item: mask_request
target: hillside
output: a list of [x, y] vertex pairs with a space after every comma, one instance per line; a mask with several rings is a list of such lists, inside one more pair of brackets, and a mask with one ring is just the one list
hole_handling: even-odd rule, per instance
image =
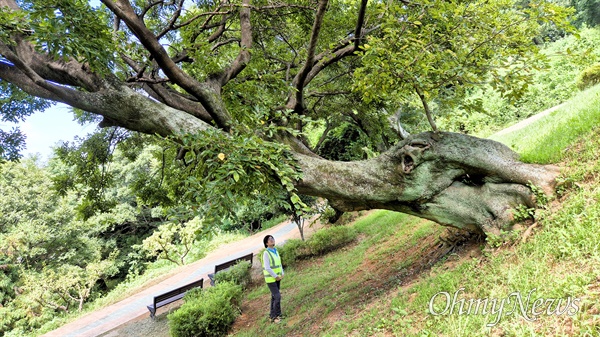
[[[552, 162], [562, 167], [561, 184], [557, 191], [557, 198], [547, 201], [541, 210], [519, 210], [522, 217], [535, 214], [535, 220], [524, 219], [521, 230], [502, 238], [482, 238], [442, 227], [434, 223], [402, 214], [385, 211], [372, 211], [349, 223], [360, 234], [354, 242], [334, 252], [302, 261], [286, 269], [286, 278], [282, 285], [284, 320], [279, 324], [269, 323], [268, 316], [269, 292], [261, 282], [246, 292], [241, 305], [241, 313], [231, 331], [230, 336], [547, 336], [600, 336], [600, 306], [597, 301], [600, 290], [600, 166], [598, 162], [600, 143], [600, 128], [595, 127], [600, 87], [584, 93], [548, 116], [512, 133], [504, 134], [500, 140], [521, 152], [526, 160], [535, 154], [543, 162]], [[156, 322], [145, 320], [130, 323], [112, 335], [143, 336], [150, 331], [160, 336], [169, 336], [166, 315], [162, 315]], [[562, 134], [566, 137], [543, 137], [548, 134]], [[533, 146], [532, 136], [537, 144]]]
[[[523, 154], [525, 160], [557, 164], [563, 168], [557, 199], [548, 201], [543, 209], [535, 211], [535, 221], [524, 221], [522, 230], [503, 238], [486, 238], [471, 237], [410, 216], [384, 211], [377, 211], [351, 224], [360, 233], [359, 240], [339, 251], [304, 262], [288, 270], [286, 280], [282, 283], [284, 314], [288, 317], [280, 324], [270, 324], [266, 316], [269, 297], [266, 287], [259, 287], [248, 293], [242, 304], [242, 315], [234, 326], [232, 336], [502, 336], [600, 336], [600, 306], [597, 301], [600, 290], [600, 191], [598, 153], [600, 146], [600, 130], [592, 121], [597, 121], [599, 88], [595, 88], [580, 95], [547, 117], [500, 139]], [[533, 214], [533, 210], [521, 210], [520, 215], [526, 217]]]

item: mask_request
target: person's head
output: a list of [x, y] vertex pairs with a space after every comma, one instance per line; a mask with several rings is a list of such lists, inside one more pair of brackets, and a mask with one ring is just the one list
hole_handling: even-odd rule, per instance
[[268, 235], [264, 237], [263, 241], [265, 248], [269, 247], [273, 247], [275, 243], [275, 240], [273, 236], [272, 235]]

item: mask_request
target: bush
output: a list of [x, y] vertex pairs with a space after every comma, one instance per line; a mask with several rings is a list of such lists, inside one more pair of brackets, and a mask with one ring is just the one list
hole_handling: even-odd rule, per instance
[[[299, 239], [290, 239], [285, 242], [285, 245], [276, 247], [281, 257], [282, 261], [282, 265], [285, 267], [292, 265], [298, 260], [307, 257], [311, 255], [306, 241], [303, 241]], [[262, 257], [262, 251], [261, 253], [261, 259]]]
[[221, 271], [215, 274], [215, 285], [224, 282], [230, 282], [242, 286], [243, 289], [245, 289], [251, 281], [251, 277], [250, 272], [251, 265], [249, 261], [241, 261], [226, 270]]
[[335, 223], [339, 218], [335, 209], [328, 205], [327, 205], [321, 215], [321, 221], [326, 221], [329, 223]]
[[600, 64], [596, 64], [582, 71], [578, 78], [577, 83], [577, 87], [581, 90], [585, 89], [600, 83]]
[[229, 282], [223, 281], [215, 286], [204, 290], [200, 289], [194, 289], [185, 294], [184, 301], [186, 302], [176, 311], [168, 315], [170, 332], [173, 337], [210, 337], [225, 336], [236, 318], [240, 312], [238, 307], [242, 294], [242, 286]]
[[320, 255], [330, 251], [332, 251], [356, 239], [357, 233], [354, 228], [345, 226], [337, 226], [323, 229], [315, 233], [308, 242], [309, 247], [312, 255]]

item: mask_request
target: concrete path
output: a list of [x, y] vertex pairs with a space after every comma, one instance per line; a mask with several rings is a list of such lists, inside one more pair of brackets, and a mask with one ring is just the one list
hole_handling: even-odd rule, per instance
[[517, 123], [496, 133], [489, 137], [499, 136], [511, 132], [521, 129], [535, 121], [540, 119], [546, 116], [552, 112], [564, 106], [567, 103], [563, 103], [543, 111], [539, 113]]
[[[182, 266], [171, 272], [169, 277], [155, 284], [150, 285], [134, 295], [119, 302], [83, 316], [55, 330], [43, 335], [42, 337], [87, 337], [98, 336], [128, 322], [145, 316], [149, 317], [149, 312], [146, 306], [152, 303], [154, 296], [203, 278], [206, 286], [208, 282], [208, 273], [214, 272], [215, 265], [246, 255], [252, 252], [256, 254], [263, 248], [262, 240], [265, 235], [269, 234], [274, 236], [278, 245], [291, 238], [300, 238], [299, 230], [294, 222], [285, 222], [276, 226], [239, 241], [227, 244], [210, 253], [206, 257], [191, 264]], [[305, 236], [309, 236], [321, 226], [317, 220], [312, 228], [304, 228]], [[308, 227], [308, 219], [304, 225]], [[157, 314], [161, 313], [161, 309], [157, 310]], [[259, 259], [255, 256], [254, 263]]]

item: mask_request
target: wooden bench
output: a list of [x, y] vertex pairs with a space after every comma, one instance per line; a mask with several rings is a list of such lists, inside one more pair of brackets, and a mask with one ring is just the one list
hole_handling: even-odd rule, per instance
[[147, 307], [150, 312], [150, 317], [154, 319], [157, 308], [161, 307], [180, 299], [184, 296], [187, 291], [198, 287], [203, 288], [204, 279], [202, 278], [199, 280], [191, 283], [170, 291], [159, 295], [154, 297], [153, 303]]
[[252, 265], [253, 256], [253, 252], [249, 254], [235, 259], [215, 266], [215, 274], [220, 271], [225, 270], [236, 264], [241, 261], [249, 261]]
[[215, 265], [215, 272], [211, 274], [208, 274], [210, 281], [211, 286], [214, 286], [214, 279], [215, 275], [217, 272], [225, 270], [233, 266], [239, 262], [242, 261], [249, 261], [251, 265], [252, 264], [253, 258], [253, 253], [251, 253], [241, 257], [231, 260], [221, 264]]

